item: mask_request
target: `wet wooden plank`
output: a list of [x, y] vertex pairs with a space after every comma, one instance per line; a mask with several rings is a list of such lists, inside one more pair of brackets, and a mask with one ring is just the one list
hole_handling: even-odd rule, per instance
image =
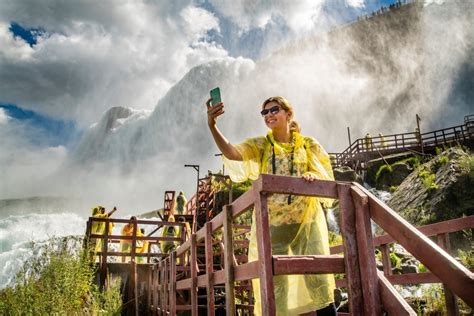
[[[443, 283], [443, 288], [445, 295], [445, 300], [447, 312], [448, 316], [458, 316], [459, 314], [459, 309], [457, 303], [457, 299], [453, 292], [444, 284]], [[451, 247], [450, 243], [449, 234], [446, 233], [438, 235], [438, 245], [449, 253], [451, 252]]]
[[258, 278], [259, 277], [258, 268], [259, 264], [257, 260], [252, 262], [243, 264], [236, 266], [234, 271], [235, 275], [235, 279], [236, 281], [240, 281]]
[[197, 308], [198, 303], [197, 292], [198, 292], [197, 277], [198, 272], [197, 269], [197, 249], [196, 234], [192, 234], [191, 237], [191, 256], [190, 260], [191, 272], [191, 287], [190, 291], [191, 301], [191, 305], [193, 306], [192, 311], [191, 310], [193, 316], [197, 316], [198, 314], [198, 306]]
[[223, 237], [224, 241], [224, 249], [225, 285], [225, 293], [226, 309], [226, 313], [230, 315], [235, 315], [235, 293], [234, 288], [235, 284], [234, 271], [234, 258], [233, 235], [233, 228], [232, 205], [225, 205], [223, 211], [225, 220], [224, 221]]
[[361, 276], [362, 293], [364, 300], [364, 314], [376, 316], [382, 314], [381, 305], [379, 294], [377, 272], [372, 236], [368, 198], [365, 194], [356, 187], [351, 187], [351, 193], [355, 207], [356, 231], [357, 244], [359, 255], [359, 264]]
[[[262, 302], [262, 314], [272, 316], [276, 315], [275, 300], [273, 278], [271, 240], [269, 230], [269, 219], [267, 203], [267, 194], [255, 191], [256, 197], [255, 210], [257, 243], [259, 263], [260, 295]], [[258, 293], [254, 293], [254, 295], [258, 295]]]
[[360, 277], [359, 260], [357, 242], [356, 229], [355, 208], [352, 201], [350, 184], [338, 184], [338, 188], [340, 211], [340, 222], [344, 248], [344, 256], [346, 271], [346, 277], [348, 280], [348, 296], [349, 308], [352, 314], [357, 315], [361, 315], [364, 313], [363, 304], [362, 286]]
[[259, 178], [254, 183], [256, 191], [272, 193], [286, 194], [299, 195], [314, 196], [332, 198], [337, 198], [338, 194], [337, 189], [337, 182], [324, 180], [316, 180], [310, 183], [299, 177], [290, 177], [277, 175], [261, 174]]
[[170, 255], [170, 276], [169, 297], [169, 303], [170, 307], [169, 310], [171, 315], [175, 315], [176, 313], [176, 253], [174, 250]]
[[381, 271], [378, 271], [379, 287], [381, 300], [384, 308], [388, 313], [390, 315], [404, 316], [405, 315], [416, 316], [416, 313], [394, 288], [391, 284], [385, 277]]
[[275, 255], [273, 257], [274, 275], [297, 274], [316, 274], [339, 273], [345, 273], [344, 257], [337, 255], [315, 255], [297, 256]]
[[205, 251], [206, 257], [205, 255], [206, 265], [206, 285], [207, 303], [207, 307], [208, 315], [213, 316], [215, 313], [215, 306], [214, 300], [215, 302], [214, 291], [214, 273], [213, 264], [214, 260], [213, 256], [212, 235], [212, 223], [208, 222], [205, 225]]

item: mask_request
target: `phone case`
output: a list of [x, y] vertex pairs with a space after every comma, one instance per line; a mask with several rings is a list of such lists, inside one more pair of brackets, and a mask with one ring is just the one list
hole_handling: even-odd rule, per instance
[[210, 97], [212, 98], [211, 105], [213, 106], [221, 102], [220, 88], [218, 86], [210, 91]]

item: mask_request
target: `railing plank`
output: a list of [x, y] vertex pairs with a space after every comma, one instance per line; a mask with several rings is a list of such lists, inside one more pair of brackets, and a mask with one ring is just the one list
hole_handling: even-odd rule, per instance
[[364, 315], [381, 315], [381, 311], [376, 264], [375, 260], [370, 219], [370, 214], [368, 202], [368, 197], [356, 187], [352, 187], [351, 194], [355, 205], [356, 235], [359, 259], [361, 278], [361, 282], [364, 301]]
[[349, 307], [351, 314], [358, 315], [363, 315], [363, 298], [360, 274], [358, 252], [356, 235], [355, 218], [355, 212], [353, 203], [350, 195], [351, 185], [349, 184], [340, 183], [338, 186], [338, 190], [340, 209], [340, 222], [344, 248], [344, 257], [346, 269], [346, 275], [348, 279]]
[[[267, 194], [256, 190], [255, 193], [255, 210], [257, 242], [259, 262], [260, 293], [262, 313], [264, 315], [272, 316], [276, 315], [274, 288], [273, 280], [272, 255], [271, 243], [269, 229], [269, 218], [267, 204]], [[260, 182], [263, 181], [261, 175]], [[258, 293], [254, 293], [254, 295], [258, 295]]]
[[408, 251], [419, 260], [431, 271], [435, 274], [456, 294], [470, 306], [474, 306], [474, 274], [458, 262], [437, 245], [402, 218], [394, 211], [377, 199], [369, 192], [361, 186], [356, 184], [361, 190], [369, 196], [370, 203], [371, 215], [374, 221], [387, 232], [391, 235]]
[[297, 256], [274, 255], [273, 258], [274, 275], [297, 274], [316, 274], [339, 273], [345, 273], [344, 259], [343, 256], [335, 255], [301, 255]]
[[215, 313], [214, 299], [215, 301], [214, 292], [214, 278], [213, 257], [212, 234], [212, 223], [208, 222], [204, 226], [205, 232], [205, 250], [206, 272], [206, 287], [207, 301], [208, 315], [213, 316]]
[[224, 226], [223, 233], [224, 243], [225, 249], [224, 247], [225, 256], [224, 254], [225, 272], [225, 291], [226, 313], [230, 315], [235, 315], [235, 296], [234, 285], [235, 287], [234, 279], [234, 259], [233, 236], [233, 228], [232, 205], [226, 205], [223, 210], [224, 216]]
[[316, 180], [310, 183], [299, 177], [291, 177], [278, 175], [263, 174], [253, 183], [257, 191], [270, 193], [281, 194], [303, 195], [308, 196], [315, 196], [329, 198], [337, 198], [337, 193], [336, 182], [325, 180]]
[[378, 271], [379, 286], [380, 290], [381, 300], [385, 310], [391, 315], [403, 316], [405, 315], [416, 316], [416, 313], [393, 287], [388, 281], [385, 277], [382, 272]]

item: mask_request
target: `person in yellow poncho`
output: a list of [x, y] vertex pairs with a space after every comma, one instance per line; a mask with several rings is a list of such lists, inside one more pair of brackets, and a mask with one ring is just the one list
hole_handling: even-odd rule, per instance
[[[207, 103], [208, 125], [215, 141], [224, 156], [224, 162], [232, 180], [238, 182], [257, 179], [260, 173], [266, 173], [301, 177], [310, 182], [316, 179], [333, 180], [333, 174], [328, 154], [314, 138], [301, 135], [298, 123], [293, 119], [294, 113], [292, 106], [284, 97], [270, 97], [263, 103], [261, 113], [267, 126], [270, 130], [266, 136], [251, 138], [238, 145], [232, 145], [216, 127], [216, 119], [225, 112], [223, 102], [211, 107], [209, 99]], [[312, 197], [281, 195], [268, 196], [268, 208], [270, 220], [270, 230], [273, 255], [330, 255], [327, 225], [321, 203], [329, 205], [331, 200]], [[318, 315], [336, 315], [334, 304], [334, 295], [335, 283], [333, 274], [325, 275], [295, 275], [274, 277], [274, 286], [277, 315], [294, 315], [316, 311]], [[249, 261], [254, 261], [258, 259], [256, 240], [255, 212], [252, 223], [249, 250]], [[262, 302], [260, 297], [259, 280], [253, 280], [255, 303], [254, 313], [260, 316]]]
[[[97, 206], [92, 209], [92, 218], [109, 218], [113, 213], [117, 211], [117, 207], [114, 207], [111, 212], [105, 213], [105, 208], [102, 206]], [[105, 235], [106, 222], [93, 222], [91, 228], [91, 234]], [[95, 238], [91, 239], [91, 244], [95, 247], [95, 252], [99, 252], [103, 250], [104, 239], [99, 240]], [[109, 223], [108, 235], [112, 235], [112, 232], [114, 225], [113, 223]]]
[[[175, 226], [167, 225], [163, 228], [162, 235], [164, 237], [178, 237], [180, 233], [180, 230], [178, 226]], [[178, 242], [172, 241], [162, 241], [160, 245], [162, 253], [166, 254], [171, 252], [176, 249], [177, 243]], [[175, 222], [174, 216], [170, 215], [168, 219], [168, 222]]]
[[180, 191], [180, 192], [176, 199], [175, 214], [176, 215], [180, 215], [184, 214], [186, 202], [187, 202], [184, 192]]
[[[124, 225], [121, 230], [121, 235], [124, 236], [133, 236], [133, 221], [136, 221], [136, 218], [137, 217], [133, 216], [130, 218], [130, 222]], [[121, 252], [129, 253], [131, 251], [131, 247], [132, 241], [130, 240], [126, 240], [122, 239], [124, 240], [120, 240], [120, 244]], [[121, 260], [122, 263], [130, 261], [130, 257], [123, 256], [122, 255]]]

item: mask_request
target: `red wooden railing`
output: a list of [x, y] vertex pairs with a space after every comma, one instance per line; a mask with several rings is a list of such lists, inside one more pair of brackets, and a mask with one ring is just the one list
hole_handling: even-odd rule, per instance
[[341, 153], [331, 153], [331, 160], [333, 167], [349, 166], [354, 169], [365, 168], [367, 161], [385, 156], [391, 154], [408, 151], [412, 151], [420, 153], [431, 150], [440, 146], [449, 146], [455, 144], [471, 144], [474, 140], [474, 115], [469, 115], [464, 118], [464, 124], [456, 126], [423, 133], [418, 133], [414, 132], [388, 135], [384, 136], [376, 136], [368, 138], [360, 138], [356, 140], [346, 149]]
[[[224, 286], [226, 313], [233, 316], [237, 309], [250, 311], [252, 306], [235, 303], [235, 283], [260, 278], [260, 294], [266, 304], [262, 304], [262, 315], [275, 315], [275, 299], [273, 291], [273, 276], [287, 274], [345, 273], [348, 292], [350, 313], [354, 315], [380, 315], [383, 309], [391, 315], [417, 315], [394, 289], [389, 277], [376, 269], [374, 251], [374, 239], [372, 235], [370, 221], [372, 220], [385, 230], [388, 234], [427, 267], [435, 277], [470, 306], [474, 308], [474, 274], [458, 262], [439, 246], [359, 185], [333, 181], [324, 181], [320, 180], [310, 183], [298, 178], [268, 175], [262, 175], [254, 184], [251, 189], [231, 204], [226, 206], [222, 212], [209, 222], [168, 257], [161, 261], [152, 273], [152, 278], [150, 309], [151, 313], [175, 315], [179, 310], [190, 310], [193, 315], [198, 315], [198, 308], [206, 308], [208, 315], [214, 315], [215, 308], [222, 307], [214, 303], [215, 295], [219, 287]], [[271, 249], [267, 203], [267, 196], [274, 193], [313, 196], [339, 199], [341, 230], [343, 238], [342, 251], [344, 255], [280, 256], [272, 256]], [[234, 220], [253, 207], [256, 214], [256, 227], [259, 261], [240, 263], [236, 260], [234, 244]], [[218, 230], [222, 236], [224, 248], [224, 265], [215, 266], [213, 245]], [[198, 306], [198, 288], [206, 288], [207, 301], [205, 305]], [[205, 261], [198, 262], [198, 244], [205, 247]], [[189, 300], [183, 300], [180, 293], [189, 292]]]

